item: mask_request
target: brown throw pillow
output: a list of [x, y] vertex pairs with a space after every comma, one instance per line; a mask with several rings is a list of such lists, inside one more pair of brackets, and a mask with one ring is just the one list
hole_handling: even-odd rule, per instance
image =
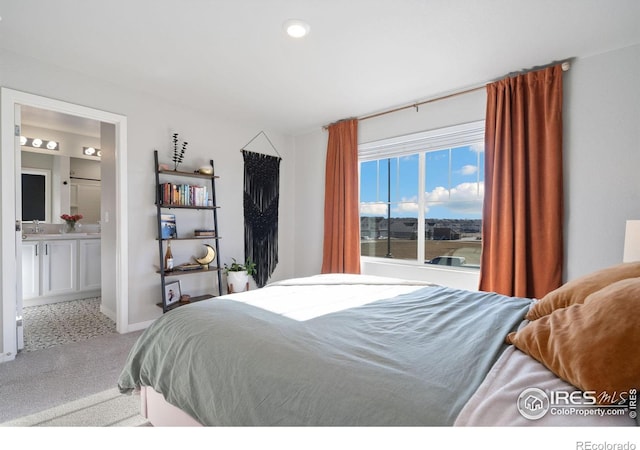
[[585, 391], [595, 391], [600, 404], [617, 403], [621, 394], [626, 393], [632, 388], [640, 388], [640, 359], [637, 352], [640, 347], [640, 277], [617, 282], [589, 296], [584, 303], [557, 310], [550, 314], [526, 325], [522, 329], [507, 336], [507, 341], [540, 362], [560, 378]]
[[631, 278], [640, 277], [640, 262], [634, 262], [630, 263], [624, 263], [600, 270], [568, 282], [557, 289], [551, 292], [535, 303], [524, 318], [532, 321], [549, 314], [560, 308], [564, 308], [577, 303], [583, 303], [588, 296], [593, 293], [620, 280]]

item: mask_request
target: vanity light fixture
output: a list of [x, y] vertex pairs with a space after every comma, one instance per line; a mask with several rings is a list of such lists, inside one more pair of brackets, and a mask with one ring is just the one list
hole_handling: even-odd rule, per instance
[[301, 38], [305, 36], [309, 33], [310, 29], [309, 24], [301, 20], [297, 19], [288, 19], [283, 25], [283, 27], [288, 36], [295, 38]]
[[52, 140], [45, 140], [38, 138], [31, 138], [23, 136], [20, 136], [20, 145], [40, 149], [59, 150], [59, 142]]
[[87, 156], [101, 157], [101, 150], [93, 147], [83, 147], [83, 154]]

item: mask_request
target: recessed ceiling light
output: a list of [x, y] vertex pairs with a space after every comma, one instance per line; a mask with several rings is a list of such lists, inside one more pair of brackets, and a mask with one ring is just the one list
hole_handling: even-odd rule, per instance
[[284, 23], [283, 27], [285, 31], [290, 37], [297, 38], [301, 38], [305, 36], [309, 33], [310, 29], [309, 24], [301, 20], [297, 19], [289, 19]]

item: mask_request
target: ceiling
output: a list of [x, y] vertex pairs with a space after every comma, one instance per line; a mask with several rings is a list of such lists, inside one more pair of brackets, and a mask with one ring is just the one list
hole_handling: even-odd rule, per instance
[[[0, 47], [122, 86], [230, 119], [295, 136], [346, 117], [356, 117], [474, 87], [516, 71], [571, 58], [585, 57], [640, 43], [640, 2], [636, 0], [193, 0], [0, 0]], [[281, 25], [289, 18], [305, 19], [312, 29], [306, 38], [295, 40], [284, 35]]]

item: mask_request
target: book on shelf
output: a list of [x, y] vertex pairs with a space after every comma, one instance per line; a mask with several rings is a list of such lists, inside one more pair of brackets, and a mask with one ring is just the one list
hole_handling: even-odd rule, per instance
[[177, 234], [176, 219], [174, 214], [161, 214], [161, 239], [177, 239]]
[[182, 271], [200, 270], [204, 268], [200, 264], [188, 263], [184, 263], [175, 267], [175, 270]]
[[205, 186], [184, 184], [164, 183], [159, 184], [159, 197], [162, 204], [167, 205], [190, 206], [208, 206], [209, 200], [209, 191]]
[[195, 230], [194, 231], [194, 235], [197, 237], [215, 237], [216, 233], [215, 234], [215, 230], [209, 229], [197, 229]]

